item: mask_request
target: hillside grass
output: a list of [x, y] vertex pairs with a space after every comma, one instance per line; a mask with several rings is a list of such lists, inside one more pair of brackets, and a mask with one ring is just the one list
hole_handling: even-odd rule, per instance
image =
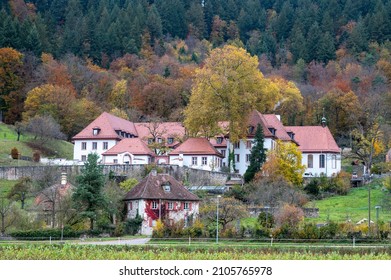
[[[30, 161], [14, 160], [9, 157], [11, 151], [14, 147], [17, 148], [21, 155], [31, 157], [36, 149], [36, 147], [34, 144], [34, 139], [33, 135], [27, 133], [23, 133], [20, 137], [20, 141], [17, 141], [17, 134], [12, 126], [0, 123], [0, 166], [16, 166], [33, 165], [34, 163]], [[73, 144], [65, 141], [59, 140], [52, 140], [47, 142], [41, 151], [43, 157], [55, 157], [69, 159], [73, 159]]]
[[380, 181], [374, 181], [369, 185], [357, 188], [352, 188], [347, 195], [330, 197], [322, 200], [312, 201], [305, 206], [308, 207], [314, 207], [319, 208], [319, 218], [307, 218], [308, 221], [319, 222], [326, 222], [327, 220], [331, 220], [335, 222], [343, 222], [350, 220], [355, 223], [365, 218], [368, 219], [368, 186], [371, 188], [371, 220], [376, 222], [376, 211], [375, 206], [378, 205], [383, 207], [379, 210], [379, 220], [387, 222], [391, 220], [391, 211], [388, 210], [383, 199], [388, 195], [382, 188]]
[[8, 193], [13, 186], [16, 182], [17, 181], [12, 181], [1, 179], [0, 180], [0, 197], [6, 197]]

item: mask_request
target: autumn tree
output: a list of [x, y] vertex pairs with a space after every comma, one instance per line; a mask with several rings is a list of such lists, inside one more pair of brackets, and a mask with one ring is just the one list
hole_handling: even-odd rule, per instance
[[18, 180], [18, 181], [11, 189], [8, 194], [8, 198], [14, 201], [20, 201], [21, 203], [21, 209], [24, 209], [26, 199], [31, 195], [32, 187], [32, 182], [31, 178], [27, 177], [23, 177]]
[[59, 124], [49, 115], [45, 115], [41, 116], [37, 115], [29, 120], [26, 126], [26, 131], [27, 131], [35, 135], [35, 139], [40, 146], [42, 146], [50, 140], [53, 139], [64, 139], [65, 135], [61, 132]]
[[234, 143], [246, 137], [247, 128], [245, 124], [248, 116], [253, 109], [263, 110], [273, 108], [279, 98], [279, 94], [275, 84], [264, 78], [262, 74], [258, 69], [258, 59], [249, 55], [244, 49], [228, 45], [223, 48], [213, 50], [202, 68], [197, 70], [188, 107], [185, 110], [185, 119], [184, 123], [190, 134], [196, 135], [200, 132], [204, 132], [205, 136], [214, 136], [219, 130], [218, 121], [228, 121], [229, 125], [228, 129], [229, 133], [230, 143]]
[[[10, 104], [14, 98], [19, 98], [19, 91], [23, 84], [23, 80], [21, 74], [22, 67], [23, 63], [23, 55], [19, 52], [11, 48], [0, 48], [0, 120], [2, 120], [3, 114], [7, 112], [10, 107]], [[20, 98], [18, 99], [19, 103], [24, 101]], [[16, 119], [12, 121], [16, 121]]]
[[302, 186], [303, 177], [302, 177], [306, 167], [302, 163], [302, 155], [296, 144], [289, 142], [283, 142], [278, 140], [276, 144], [276, 149], [270, 150], [267, 156], [267, 160], [263, 166], [261, 173], [257, 176], [267, 176], [271, 178], [277, 178], [281, 177], [290, 182], [295, 186]]
[[[219, 199], [219, 223], [222, 227], [222, 230], [225, 230], [228, 224], [237, 220], [248, 216], [248, 213], [244, 204], [238, 200], [232, 198], [228, 198], [224, 197]], [[201, 218], [207, 221], [212, 224], [216, 224], [216, 206], [217, 208], [216, 202], [212, 200], [204, 204], [200, 208], [200, 214]]]
[[274, 112], [281, 115], [284, 125], [295, 125], [297, 121], [298, 116], [303, 112], [304, 108], [303, 102], [303, 98], [300, 91], [294, 82], [285, 80], [284, 78], [276, 76], [270, 78], [276, 85], [278, 89], [280, 98], [277, 103], [274, 109]]

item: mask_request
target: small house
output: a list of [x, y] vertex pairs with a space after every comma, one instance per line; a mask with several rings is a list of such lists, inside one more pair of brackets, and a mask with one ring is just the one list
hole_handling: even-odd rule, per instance
[[167, 174], [158, 174], [154, 169], [149, 175], [127, 193], [124, 200], [126, 206], [128, 219], [132, 219], [139, 215], [143, 220], [140, 233], [146, 235], [151, 235], [154, 227], [159, 219], [165, 221], [166, 223], [173, 224], [183, 220], [185, 226], [189, 226], [198, 215], [199, 211], [199, 203], [200, 199], [194, 194], [189, 191], [178, 181], [173, 177]]

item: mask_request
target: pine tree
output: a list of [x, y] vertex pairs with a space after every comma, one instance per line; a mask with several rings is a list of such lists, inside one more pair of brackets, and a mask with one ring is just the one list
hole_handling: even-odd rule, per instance
[[92, 230], [94, 225], [94, 221], [96, 221], [98, 217], [99, 212], [104, 209], [106, 204], [102, 190], [104, 186], [104, 177], [102, 167], [98, 165], [98, 161], [99, 157], [97, 154], [89, 154], [88, 157], [87, 162], [85, 163], [80, 175], [76, 179], [76, 186], [75, 191], [72, 196], [75, 206], [75, 208], [81, 217], [90, 219], [90, 229]]
[[244, 178], [245, 182], [250, 182], [254, 177], [257, 172], [259, 172], [263, 164], [266, 160], [266, 150], [264, 147], [264, 135], [263, 130], [260, 124], [258, 124], [257, 127], [254, 140], [253, 143], [254, 144], [251, 150], [250, 160], [250, 164], [247, 169], [244, 175]]

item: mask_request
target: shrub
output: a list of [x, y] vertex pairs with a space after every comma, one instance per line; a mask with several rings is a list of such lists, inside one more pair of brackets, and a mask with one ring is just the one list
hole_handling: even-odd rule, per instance
[[297, 227], [300, 222], [304, 219], [304, 213], [302, 209], [292, 205], [286, 204], [282, 207], [281, 207], [274, 217], [276, 222], [277, 226], [282, 226], [286, 225], [293, 228]]
[[116, 226], [114, 230], [113, 235], [117, 237], [124, 235], [125, 231], [125, 227], [124, 223], [120, 223], [116, 224]]
[[303, 227], [299, 230], [298, 234], [299, 238], [304, 239], [319, 239], [320, 237], [320, 231], [318, 227], [315, 224], [311, 223], [307, 223], [303, 225]]
[[156, 224], [153, 228], [153, 230], [152, 237], [155, 238], [163, 238], [164, 236], [164, 232], [165, 226], [164, 228], [164, 224], [160, 219], [158, 220], [157, 220]]
[[315, 178], [311, 180], [310, 181], [304, 188], [304, 191], [308, 194], [316, 196], [318, 196], [320, 192], [320, 185], [321, 183], [319, 179]]
[[133, 235], [137, 234], [140, 230], [142, 225], [143, 220], [140, 215], [138, 215], [133, 219], [127, 219], [125, 222], [125, 233], [132, 235]]
[[339, 227], [337, 223], [331, 221], [319, 229], [320, 234], [320, 238], [324, 239], [328, 239], [335, 238], [337, 234], [339, 231]]
[[40, 162], [41, 156], [41, 155], [40, 151], [36, 151], [38, 150], [34, 151], [33, 156], [33, 161], [36, 162]]
[[19, 153], [18, 149], [15, 147], [11, 149], [11, 155], [12, 159], [18, 159], [20, 154]]
[[273, 215], [269, 213], [261, 212], [258, 216], [257, 221], [261, 226], [267, 228], [271, 228], [273, 227], [275, 223]]

